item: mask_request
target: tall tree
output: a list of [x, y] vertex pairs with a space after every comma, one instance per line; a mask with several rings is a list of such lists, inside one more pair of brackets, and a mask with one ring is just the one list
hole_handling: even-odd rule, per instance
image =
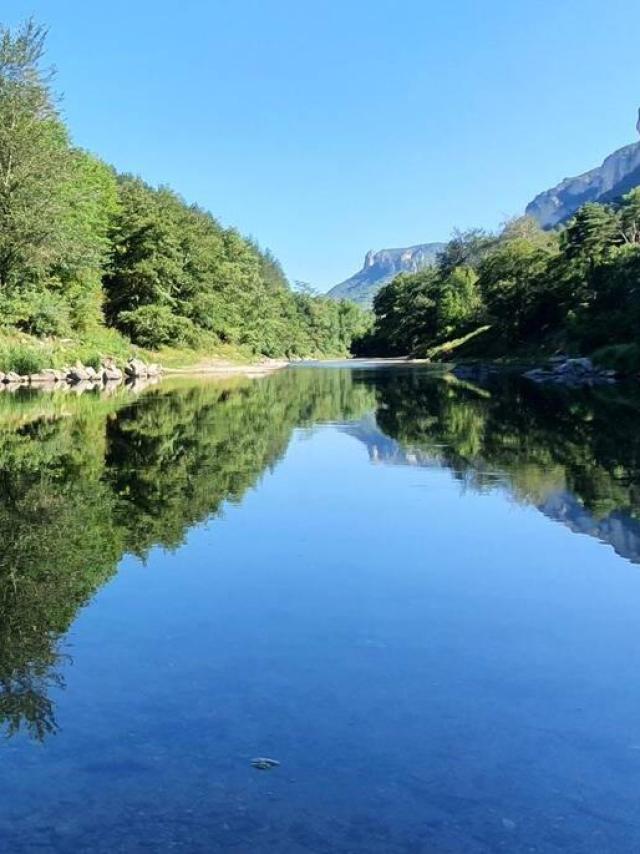
[[59, 260], [61, 251], [60, 219], [65, 206], [64, 187], [72, 167], [66, 131], [58, 116], [51, 90], [52, 73], [42, 68], [46, 30], [29, 20], [16, 34], [5, 28], [0, 28], [0, 287], [6, 289], [44, 275], [49, 266]]

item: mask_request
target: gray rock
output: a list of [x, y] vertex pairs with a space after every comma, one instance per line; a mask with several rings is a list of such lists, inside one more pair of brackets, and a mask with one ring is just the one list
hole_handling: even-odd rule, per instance
[[29, 382], [32, 384], [54, 384], [56, 380], [52, 373], [48, 370], [44, 370], [40, 372], [29, 376]]
[[148, 369], [144, 362], [138, 359], [131, 359], [126, 365], [124, 370], [126, 375], [132, 378], [142, 378], [148, 376]]
[[89, 375], [83, 365], [76, 365], [75, 367], [71, 368], [67, 375], [68, 380], [73, 383], [78, 383], [85, 382], [89, 380]]
[[12, 371], [6, 373], [4, 380], [5, 383], [20, 383], [21, 379], [20, 375]]
[[123, 372], [113, 363], [109, 364], [105, 363], [102, 368], [102, 378], [105, 383], [119, 383], [123, 377]]
[[576, 358], [568, 359], [564, 364], [572, 370], [584, 373], [591, 373], [594, 369], [591, 359], [585, 357], [583, 358]]
[[561, 361], [553, 360], [548, 368], [538, 368], [530, 370], [522, 375], [533, 382], [548, 382], [559, 385], [563, 384], [569, 386], [590, 385], [607, 383], [608, 384], [615, 382], [615, 372], [606, 371], [595, 366], [589, 358], [582, 357], [578, 358], [568, 358]]

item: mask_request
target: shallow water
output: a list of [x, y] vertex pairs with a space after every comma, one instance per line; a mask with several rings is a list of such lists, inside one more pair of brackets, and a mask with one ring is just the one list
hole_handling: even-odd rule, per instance
[[[0, 850], [10, 852], [276, 851], [281, 852], [628, 852], [640, 849], [637, 794], [640, 777], [640, 473], [639, 398], [635, 390], [550, 391], [513, 382], [484, 387], [435, 377], [423, 368], [370, 366], [292, 369], [264, 379], [163, 383], [136, 396], [0, 394], [0, 721], [3, 728]], [[256, 770], [250, 761], [263, 755], [280, 761], [272, 771]]]

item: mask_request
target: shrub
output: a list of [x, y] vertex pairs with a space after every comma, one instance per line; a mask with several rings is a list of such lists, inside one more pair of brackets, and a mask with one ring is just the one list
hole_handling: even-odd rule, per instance
[[89, 366], [97, 370], [101, 367], [103, 360], [102, 355], [98, 352], [85, 352], [81, 360], [84, 365]]
[[118, 323], [130, 336], [135, 343], [141, 346], [153, 349], [166, 345], [176, 345], [185, 344], [189, 346], [195, 346], [198, 342], [197, 330], [193, 323], [187, 318], [173, 313], [170, 308], [166, 306], [146, 305], [134, 310], [121, 312], [118, 316]]
[[4, 321], [24, 332], [38, 336], [63, 335], [69, 331], [69, 311], [63, 300], [52, 292], [26, 292], [7, 297], [2, 300], [1, 308]]
[[44, 350], [40, 350], [26, 345], [16, 344], [9, 346], [0, 352], [0, 369], [5, 372], [13, 371], [21, 375], [27, 375], [38, 372], [47, 366], [47, 355]]

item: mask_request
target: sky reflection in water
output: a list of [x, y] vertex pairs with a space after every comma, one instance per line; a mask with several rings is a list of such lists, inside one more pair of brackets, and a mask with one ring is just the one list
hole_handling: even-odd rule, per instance
[[[638, 396], [622, 388], [566, 393], [510, 383], [488, 388], [436, 379], [422, 369], [353, 370], [295, 369], [263, 380], [164, 384], [137, 398], [0, 396], [1, 569], [0, 708], [4, 731], [0, 846], [10, 852], [52, 851], [515, 852], [628, 852], [640, 847], [636, 797], [640, 768], [639, 605]], [[281, 766], [263, 773], [250, 766], [254, 756], [275, 757]]]

